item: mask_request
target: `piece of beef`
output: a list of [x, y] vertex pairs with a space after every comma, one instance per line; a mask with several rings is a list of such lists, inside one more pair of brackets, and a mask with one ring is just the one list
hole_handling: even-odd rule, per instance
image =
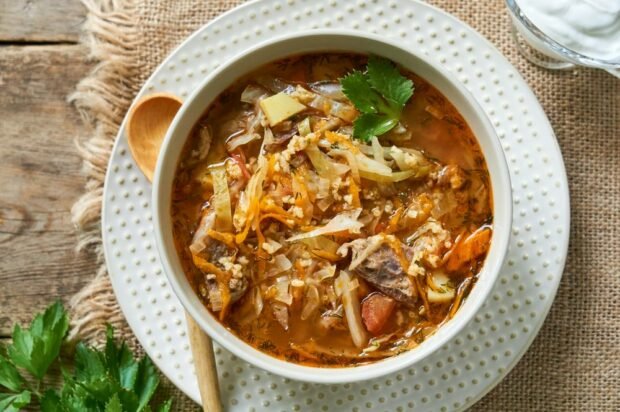
[[417, 299], [417, 292], [414, 283], [406, 271], [407, 268], [403, 268], [398, 257], [390, 245], [384, 243], [357, 265], [354, 270], [356, 274], [385, 294], [406, 305], [411, 307], [415, 306]]

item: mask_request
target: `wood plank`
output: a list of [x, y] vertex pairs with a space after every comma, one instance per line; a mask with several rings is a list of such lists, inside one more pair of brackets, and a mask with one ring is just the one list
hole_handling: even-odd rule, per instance
[[3, 47], [0, 58], [0, 194], [0, 336], [8, 336], [14, 322], [27, 322], [34, 312], [42, 309], [57, 297], [66, 300], [84, 285], [95, 272], [96, 264], [93, 257], [86, 254], [77, 255], [74, 251], [76, 236], [70, 217], [70, 207], [83, 190], [84, 179], [81, 173], [81, 160], [75, 149], [74, 142], [75, 136], [87, 134], [75, 110], [66, 103], [66, 96], [73, 91], [77, 82], [87, 74], [90, 67], [86, 60], [87, 49], [81, 46], [64, 46]]
[[81, 26], [85, 19], [86, 10], [79, 0], [0, 0], [0, 42], [77, 42]]

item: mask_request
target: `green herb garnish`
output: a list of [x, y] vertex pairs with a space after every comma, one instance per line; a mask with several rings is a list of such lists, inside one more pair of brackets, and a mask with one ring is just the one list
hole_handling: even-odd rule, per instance
[[412, 97], [414, 89], [413, 82], [402, 75], [394, 64], [387, 59], [371, 56], [369, 59], [366, 72], [354, 71], [344, 77], [340, 81], [344, 93], [361, 113], [354, 123], [354, 137], [367, 142], [374, 136], [379, 136], [389, 131], [398, 124], [403, 109], [408, 100]]
[[[71, 412], [75, 411], [128, 412], [151, 411], [150, 401], [159, 383], [158, 372], [147, 356], [137, 360], [124, 342], [117, 346], [113, 336], [113, 329], [108, 326], [105, 349], [99, 350], [87, 346], [80, 342], [75, 348], [74, 358], [71, 364], [62, 362], [60, 351], [68, 330], [69, 322], [66, 312], [61, 303], [56, 302], [34, 318], [29, 328], [23, 329], [17, 324], [14, 328], [11, 344], [6, 348], [0, 347], [0, 411], [15, 412], [27, 407], [33, 399], [37, 399], [41, 412]], [[61, 388], [42, 387], [44, 377], [52, 364], [57, 364], [62, 372], [63, 384]], [[171, 401], [169, 400], [159, 405], [158, 412], [170, 412]], [[24, 379], [26, 372], [32, 379]], [[68, 372], [70, 367], [73, 373]]]

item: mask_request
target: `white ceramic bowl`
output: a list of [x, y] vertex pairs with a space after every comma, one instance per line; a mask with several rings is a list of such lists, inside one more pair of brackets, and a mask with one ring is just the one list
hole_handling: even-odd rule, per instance
[[[164, 140], [158, 161], [153, 182], [154, 228], [157, 245], [165, 272], [174, 290], [184, 307], [205, 331], [223, 347], [248, 362], [273, 373], [293, 379], [319, 383], [343, 383], [376, 378], [416, 364], [435, 351], [457, 334], [473, 317], [487, 298], [500, 270], [507, 250], [512, 216], [511, 188], [507, 166], [499, 140], [484, 112], [471, 95], [451, 74], [415, 51], [407, 51], [382, 38], [358, 32], [339, 30], [315, 30], [289, 35], [260, 44], [234, 58], [210, 74], [190, 97], [183, 103]], [[494, 211], [494, 232], [489, 252], [479, 278], [465, 302], [456, 315], [418, 347], [402, 354], [364, 366], [337, 368], [324, 368], [304, 366], [277, 359], [254, 348], [237, 337], [216, 320], [203, 305], [187, 281], [174, 246], [170, 214], [172, 186], [176, 167], [184, 144], [193, 127], [213, 100], [238, 78], [267, 63], [291, 55], [322, 51], [345, 51], [383, 56], [424, 78], [445, 95], [464, 117], [477, 138], [486, 159], [492, 186]]]

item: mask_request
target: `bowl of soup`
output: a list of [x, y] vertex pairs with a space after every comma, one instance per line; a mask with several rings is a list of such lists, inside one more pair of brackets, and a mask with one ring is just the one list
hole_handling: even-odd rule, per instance
[[420, 362], [454, 337], [475, 315], [488, 296], [500, 270], [507, 248], [511, 223], [511, 189], [507, 167], [497, 135], [474, 98], [450, 73], [418, 52], [405, 50], [388, 40], [358, 32], [317, 30], [280, 38], [256, 46], [211, 73], [181, 107], [164, 140], [153, 182], [154, 228], [164, 270], [182, 304], [204, 330], [228, 351], [263, 369], [293, 379], [324, 383], [343, 383], [379, 377]]

